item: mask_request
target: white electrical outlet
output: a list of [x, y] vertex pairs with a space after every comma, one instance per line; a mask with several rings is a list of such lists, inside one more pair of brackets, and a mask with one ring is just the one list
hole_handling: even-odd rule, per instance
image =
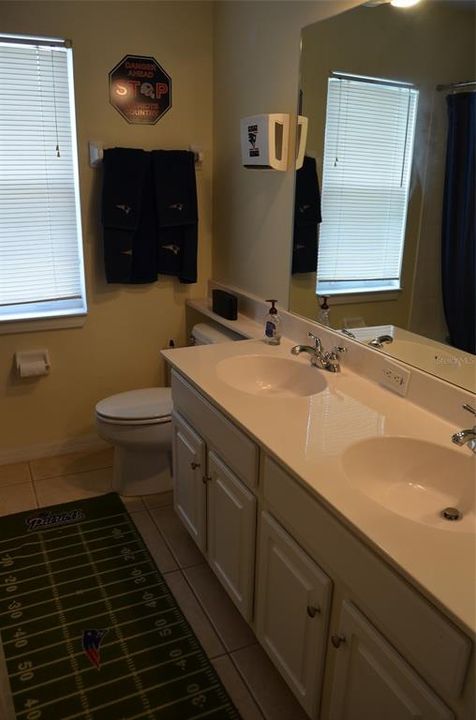
[[381, 384], [399, 394], [403, 396], [406, 396], [408, 390], [408, 386], [411, 374], [409, 370], [400, 365], [389, 362], [386, 362], [381, 371]]

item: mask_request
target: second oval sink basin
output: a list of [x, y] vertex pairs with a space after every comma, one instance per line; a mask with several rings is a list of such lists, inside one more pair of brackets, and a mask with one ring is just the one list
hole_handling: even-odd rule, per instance
[[[375, 502], [397, 514], [417, 522], [440, 528], [475, 533], [475, 470], [474, 457], [463, 449], [459, 451], [416, 439], [392, 437], [369, 438], [354, 444], [343, 455], [342, 462], [344, 471], [351, 485], [357, 488]], [[462, 514], [459, 520], [447, 520], [441, 514], [446, 508], [455, 508]]]
[[316, 368], [287, 358], [264, 355], [244, 355], [224, 359], [217, 364], [216, 371], [219, 379], [230, 386], [243, 392], [264, 397], [280, 396], [285, 397], [299, 397], [317, 394], [326, 388], [327, 384], [321, 372]]

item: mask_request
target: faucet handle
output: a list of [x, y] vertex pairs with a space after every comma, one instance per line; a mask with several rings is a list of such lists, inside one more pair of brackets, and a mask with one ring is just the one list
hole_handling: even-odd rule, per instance
[[476, 416], [476, 409], [472, 407], [469, 403], [464, 403], [462, 406], [462, 408]]
[[321, 345], [321, 341], [318, 336], [314, 335], [312, 332], [308, 332], [308, 337], [312, 338], [314, 341], [314, 346], [316, 351], [320, 352], [322, 347]]

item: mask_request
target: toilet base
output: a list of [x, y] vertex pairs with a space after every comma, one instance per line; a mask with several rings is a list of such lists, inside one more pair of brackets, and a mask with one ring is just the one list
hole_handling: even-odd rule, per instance
[[114, 465], [112, 488], [119, 494], [126, 497], [133, 496], [154, 494], [172, 490], [172, 473], [171, 452], [157, 451], [146, 451], [143, 447], [137, 450], [126, 447], [115, 446]]

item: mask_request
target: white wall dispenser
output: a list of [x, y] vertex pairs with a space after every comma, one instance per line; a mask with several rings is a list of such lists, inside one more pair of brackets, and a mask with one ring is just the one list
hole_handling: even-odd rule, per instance
[[288, 165], [289, 131], [290, 123], [290, 115], [281, 113], [273, 114], [261, 114], [241, 119], [241, 140], [242, 162], [245, 167], [250, 168], [272, 169], [286, 172]]
[[15, 353], [15, 360], [17, 372], [20, 378], [27, 378], [48, 375], [50, 370], [50, 364], [49, 353], [45, 348], [41, 350], [37, 350], [18, 352]]

